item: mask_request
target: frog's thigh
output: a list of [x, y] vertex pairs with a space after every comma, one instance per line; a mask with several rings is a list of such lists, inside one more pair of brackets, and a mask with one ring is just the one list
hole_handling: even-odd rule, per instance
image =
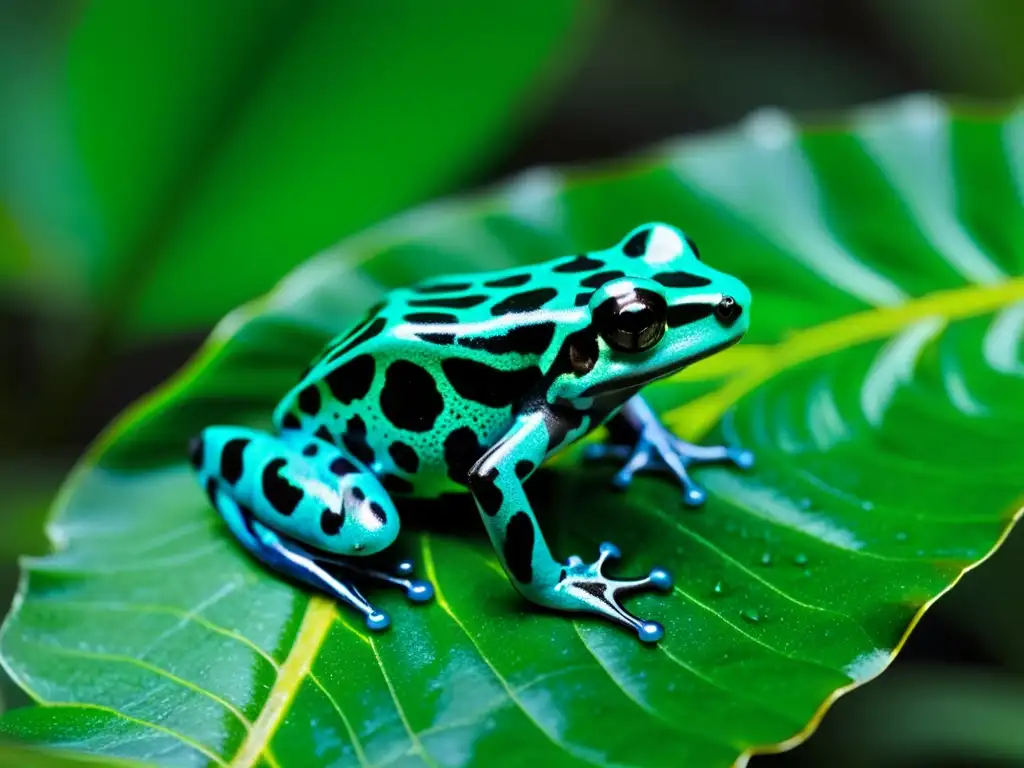
[[549, 435], [544, 423], [544, 414], [537, 413], [521, 417], [507, 435], [488, 451], [469, 471], [468, 483], [490, 538], [504, 569], [520, 592], [532, 600], [545, 595], [558, 583], [562, 567], [553, 558], [526, 496], [522, 483], [542, 461], [547, 451]]
[[252, 517], [288, 537], [325, 552], [343, 555], [369, 555], [380, 551], [395, 541], [400, 525], [398, 515], [388, 495], [374, 475], [362, 464], [332, 444], [305, 434], [287, 432], [279, 437], [260, 431], [236, 427], [214, 426], [206, 429], [192, 445], [192, 462], [201, 483], [212, 496], [210, 483], [214, 483]]
[[[362, 613], [370, 630], [382, 630], [389, 625], [388, 617], [373, 607], [353, 584], [339, 579], [321, 566], [316, 555], [307, 550], [297, 541], [279, 535], [278, 531], [260, 522], [253, 509], [264, 504], [263, 518], [270, 508], [277, 513], [287, 512], [286, 518], [298, 516], [304, 505], [315, 507], [320, 515], [321, 534], [337, 534], [353, 506], [366, 510], [368, 501], [354, 505], [331, 491], [325, 491], [324, 473], [311, 460], [315, 453], [306, 449], [310, 444], [301, 434], [282, 439], [259, 431], [230, 427], [210, 427], [190, 445], [191, 460], [212, 503], [238, 541], [258, 560], [280, 573], [318, 589]], [[317, 445], [317, 453], [323, 452], [322, 460], [334, 466], [340, 457], [349, 469], [343, 475], [360, 471], [353, 462], [336, 451], [332, 456], [330, 444]], [[365, 541], [368, 533], [363, 527], [353, 536], [335, 537], [335, 542], [350, 545]], [[336, 509], [330, 518], [322, 502], [325, 495], [333, 495]], [[283, 469], [300, 487], [293, 486], [279, 474]], [[417, 586], [407, 580], [391, 579], [403, 586]], [[269, 477], [278, 478], [267, 485], [267, 467], [272, 468]], [[367, 480], [379, 488], [371, 475]], [[307, 539], [317, 537], [307, 532]]]

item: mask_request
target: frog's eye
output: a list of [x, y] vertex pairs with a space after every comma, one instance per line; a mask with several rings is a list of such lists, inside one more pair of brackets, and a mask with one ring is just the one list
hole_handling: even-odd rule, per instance
[[593, 320], [598, 332], [611, 348], [624, 352], [637, 352], [647, 350], [655, 346], [665, 334], [667, 309], [665, 299], [656, 292], [640, 288], [631, 288], [604, 301], [593, 311]]

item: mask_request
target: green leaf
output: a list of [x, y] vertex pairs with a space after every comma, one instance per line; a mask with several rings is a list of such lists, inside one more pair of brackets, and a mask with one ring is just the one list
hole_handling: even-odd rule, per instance
[[[448, 201], [413, 212], [342, 243], [294, 271], [265, 298], [227, 316], [189, 368], [117, 421], [67, 482], [51, 523], [57, 553], [26, 562], [21, 595], [1, 635], [4, 663], [42, 706], [0, 720], [8, 734], [159, 763], [294, 766], [325, 763], [465, 765], [577, 764], [657, 766], [742, 764], [750, 754], [792, 747], [808, 735], [832, 700], [885, 670], [923, 610], [997, 546], [1020, 512], [1024, 378], [1024, 218], [1021, 214], [1024, 122], [1004, 113], [951, 113], [941, 103], [920, 97], [861, 111], [803, 132], [786, 115], [764, 111], [734, 130], [669, 143], [639, 158], [589, 171], [536, 170], [472, 201]], [[682, 435], [730, 432], [758, 454], [758, 467], [746, 474], [722, 468], [699, 471], [711, 497], [701, 512], [684, 509], [677, 485], [660, 478], [639, 478], [626, 496], [608, 492], [609, 468], [581, 466], [565, 453], [527, 487], [556, 554], [593, 554], [603, 538], [617, 542], [626, 554], [623, 571], [640, 572], [659, 562], [672, 568], [678, 584], [670, 598], [637, 597], [635, 610], [665, 623], [668, 637], [655, 649], [600, 621], [533, 610], [515, 595], [499, 568], [468, 499], [407, 509], [401, 546], [437, 584], [437, 603], [411, 607], [395, 594], [373, 595], [394, 620], [388, 634], [369, 636], [353, 615], [264, 572], [227, 535], [184, 462], [185, 440], [210, 422], [266, 425], [272, 405], [325, 340], [392, 287], [436, 273], [509, 266], [607, 245], [648, 219], [676, 222], [698, 240], [705, 260], [748, 281], [756, 298], [748, 341], [652, 388], [650, 398]]]
[[131, 761], [119, 760], [113, 761], [108, 758], [101, 759], [94, 755], [72, 754], [65, 750], [41, 749], [23, 746], [15, 743], [0, 743], [0, 764], [22, 768], [87, 768], [99, 766], [106, 768], [133, 768], [142, 764]]
[[0, 62], [10, 77], [0, 77], [0, 110], [6, 115], [0, 137], [0, 190], [23, 225], [39, 266], [81, 291], [111, 327], [134, 334], [204, 326], [231, 307], [269, 288], [284, 271], [337, 239], [449, 187], [485, 159], [530, 116], [538, 87], [574, 46], [571, 32], [588, 12], [578, 0], [529, 0], [496, 6], [453, 0], [403, 4], [401, 12], [377, 3], [291, 2], [276, 0], [139, 4], [130, 0], [95, 0], [78, 8], [57, 2], [7, 8], [0, 15]]

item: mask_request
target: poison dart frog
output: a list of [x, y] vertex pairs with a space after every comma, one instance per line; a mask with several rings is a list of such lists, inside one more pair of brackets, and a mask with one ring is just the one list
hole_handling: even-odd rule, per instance
[[189, 442], [190, 461], [210, 500], [240, 543], [264, 565], [324, 592], [361, 613], [370, 630], [384, 630], [391, 621], [355, 587], [368, 579], [399, 586], [414, 602], [431, 600], [432, 584], [412, 577], [412, 563], [404, 560], [392, 573], [368, 568], [359, 558], [380, 552], [396, 541], [400, 524], [393, 497], [435, 497], [448, 492], [470, 492], [503, 569], [517, 591], [531, 602], [556, 610], [594, 613], [633, 631], [645, 642], [657, 642], [665, 632], [657, 621], [638, 619], [620, 604], [624, 593], [672, 589], [671, 575], [656, 567], [644, 578], [620, 580], [605, 573], [606, 564], [620, 555], [613, 543], [601, 544], [595, 563], [553, 555], [538, 524], [523, 485], [546, 458], [604, 424], [617, 439], [587, 447], [584, 458], [623, 461], [612, 483], [623, 489], [639, 470], [665, 470], [681, 483], [685, 504], [702, 505], [706, 492], [689, 478], [688, 467], [709, 462], [729, 462], [742, 469], [752, 466], [753, 455], [737, 446], [696, 446], [671, 435], [639, 393], [644, 386], [737, 343], [749, 327], [751, 294], [740, 280], [703, 264], [695, 243], [676, 227], [654, 222], [634, 229], [613, 247], [496, 272], [439, 277], [393, 291], [356, 325], [332, 340], [273, 411], [273, 433], [234, 426], [210, 426]]

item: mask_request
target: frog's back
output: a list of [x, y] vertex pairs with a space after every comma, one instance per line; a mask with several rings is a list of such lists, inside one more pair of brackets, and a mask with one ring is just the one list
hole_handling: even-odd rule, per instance
[[[274, 411], [278, 429], [300, 429], [340, 445], [373, 468], [391, 493], [423, 496], [465, 489], [465, 477], [475, 460], [506, 431], [523, 401], [542, 390], [544, 381], [591, 288], [608, 279], [606, 274], [590, 280], [595, 264], [578, 255], [529, 268], [437, 278], [393, 292], [352, 329], [333, 340]], [[590, 267], [589, 274], [554, 270], [559, 264]]]

